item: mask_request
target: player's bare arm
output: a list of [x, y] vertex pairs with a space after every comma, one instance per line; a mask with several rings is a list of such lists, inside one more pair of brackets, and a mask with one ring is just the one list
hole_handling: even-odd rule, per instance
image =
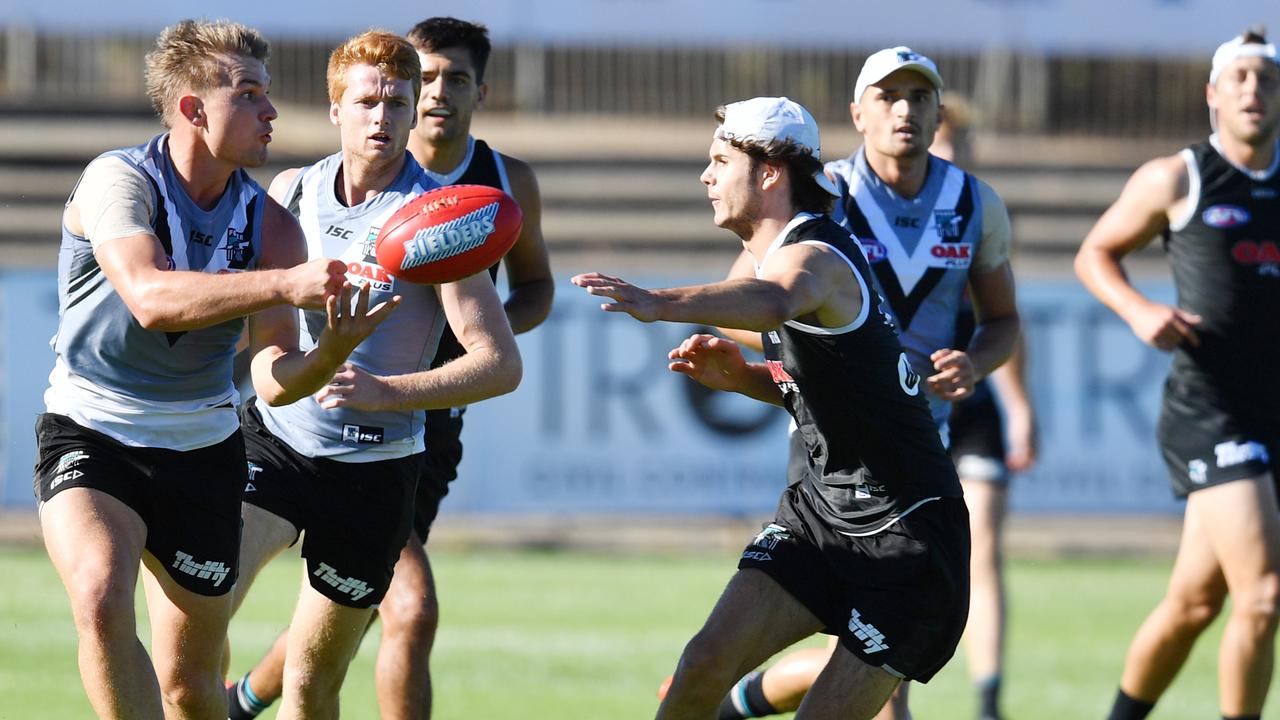
[[994, 371], [991, 376], [1005, 413], [1006, 423], [1007, 449], [1005, 461], [1011, 471], [1024, 473], [1035, 463], [1038, 451], [1037, 444], [1037, 430], [1034, 410], [1026, 383], [1026, 353], [1024, 340], [1020, 335], [1013, 353], [1006, 362]]
[[696, 323], [761, 332], [776, 328], [791, 319], [823, 327], [839, 327], [852, 322], [860, 312], [863, 299], [849, 266], [833, 251], [821, 245], [793, 245], [780, 248], [770, 258], [759, 278], [742, 278], [704, 285], [652, 290], [637, 287], [619, 278], [593, 273], [575, 276], [571, 281], [591, 294], [613, 299], [600, 307], [608, 312], [625, 312], [644, 322], [659, 320]]
[[1151, 301], [1133, 287], [1123, 269], [1122, 261], [1125, 256], [1141, 248], [1169, 227], [1171, 220], [1185, 210], [1189, 192], [1189, 179], [1184, 161], [1177, 155], [1151, 160], [1135, 172], [1116, 201], [1101, 217], [1086, 237], [1075, 259], [1075, 272], [1090, 292], [1127, 322], [1140, 340], [1161, 350], [1170, 351], [1183, 342], [1198, 344], [1195, 328], [1201, 318], [1180, 309]]
[[1020, 322], [1017, 310], [1014, 281], [1010, 264], [1006, 261], [986, 273], [971, 273], [969, 284], [976, 322], [974, 335], [967, 349], [942, 348], [931, 354], [931, 359], [938, 372], [927, 379], [931, 390], [940, 397], [950, 401], [960, 400], [971, 395], [977, 382], [1003, 364], [1012, 352], [1020, 333]]
[[536, 177], [531, 167], [525, 162], [503, 155], [513, 195], [523, 213], [523, 224], [520, 235], [503, 260], [509, 293], [504, 305], [513, 332], [517, 334], [530, 330], [542, 323], [550, 313], [554, 294], [554, 284], [541, 227], [541, 199]]
[[[208, 327], [281, 303], [306, 307], [323, 307], [325, 298], [338, 292], [344, 279], [341, 263], [318, 262], [295, 268], [220, 274], [169, 270], [167, 257], [158, 237], [148, 232], [107, 240], [94, 248], [95, 256], [107, 277], [139, 323], [146, 329], [176, 332]], [[264, 244], [271, 241], [270, 234], [280, 227], [271, 221], [272, 211], [269, 202], [264, 221]], [[73, 223], [79, 216], [69, 208], [66, 219]], [[79, 234], [82, 228], [72, 225], [69, 229]]]
[[448, 322], [465, 352], [461, 357], [432, 370], [395, 376], [376, 376], [346, 362], [332, 380], [314, 396], [324, 408], [348, 407], [360, 410], [401, 410], [451, 408], [469, 404], [514, 391], [522, 378], [522, 361], [512, 332], [495, 289], [486, 271], [459, 281], [438, 286], [438, 293]]
[[1020, 332], [1013, 275], [1010, 263], [1011, 225], [1005, 203], [987, 183], [976, 180], [982, 205], [981, 242], [967, 273], [967, 284], [975, 315], [975, 330], [966, 348], [940, 348], [931, 354], [931, 360], [938, 373], [926, 379], [932, 392], [943, 399], [957, 401], [971, 395], [976, 384], [1006, 361], [1013, 351]]
[[[757, 352], [761, 352], [763, 347], [759, 333], [731, 328], [719, 327], [718, 330], [727, 337], [743, 347], [749, 348]], [[744, 249], [735, 260], [729, 271], [726, 279], [731, 280], [741, 278], [750, 278], [755, 277], [755, 267], [752, 255]]]
[[668, 353], [669, 369], [682, 374], [714, 390], [736, 392], [771, 404], [782, 405], [783, 397], [766, 366], [761, 363], [747, 363], [738, 347], [732, 340], [705, 334], [694, 334]]

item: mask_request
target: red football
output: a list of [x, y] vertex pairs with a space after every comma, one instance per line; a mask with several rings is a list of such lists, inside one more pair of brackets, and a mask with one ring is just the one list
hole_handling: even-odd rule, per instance
[[416, 283], [435, 284], [451, 282], [482, 272], [499, 261], [514, 244], [521, 231], [522, 213], [514, 199], [500, 189], [479, 185], [451, 185], [428, 191], [405, 205], [390, 217], [380, 230], [375, 242], [377, 262], [394, 277]]

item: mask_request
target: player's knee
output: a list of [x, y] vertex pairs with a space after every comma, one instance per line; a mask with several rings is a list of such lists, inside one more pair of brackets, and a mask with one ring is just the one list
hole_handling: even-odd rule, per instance
[[1174, 619], [1186, 631], [1199, 633], [1209, 626], [1222, 610], [1224, 602], [1224, 597], [1205, 595], [1194, 595], [1190, 596], [1171, 598]]
[[79, 577], [67, 589], [70, 602], [77, 625], [81, 632], [105, 638], [119, 636], [131, 639], [134, 635], [135, 600], [133, 589], [108, 577]]
[[421, 594], [400, 593], [388, 595], [379, 607], [379, 612], [387, 634], [410, 636], [419, 641], [429, 642], [433, 640], [439, 623], [439, 606], [434, 594]]
[[346, 668], [332, 668], [310, 664], [302, 667], [294, 667], [286, 670], [286, 685], [294, 690], [293, 695], [297, 697], [302, 707], [307, 708], [336, 707], [339, 693]]
[[207, 710], [224, 702], [225, 693], [217, 682], [217, 678], [211, 673], [198, 671], [191, 668], [175, 668], [169, 673], [158, 672], [158, 681], [165, 706], [182, 710], [184, 715], [196, 716], [207, 714]]
[[723, 684], [726, 690], [738, 679], [738, 675], [727, 659], [727, 655], [718, 637], [711, 633], [699, 632], [687, 644], [679, 660], [676, 676], [676, 682], [697, 687], [716, 687]]
[[1268, 573], [1257, 582], [1255, 586], [1233, 598], [1233, 614], [1246, 616], [1259, 629], [1268, 633], [1274, 633], [1280, 616], [1280, 576]]

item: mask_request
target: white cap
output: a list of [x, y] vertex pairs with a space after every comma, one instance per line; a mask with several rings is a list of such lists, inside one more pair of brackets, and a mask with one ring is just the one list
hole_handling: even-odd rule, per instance
[[859, 102], [868, 87], [878, 82], [899, 69], [910, 69], [918, 72], [927, 78], [935, 89], [940, 92], [944, 85], [935, 63], [927, 57], [917, 53], [905, 45], [881, 50], [868, 57], [859, 74], [855, 84], [853, 102]]
[[[725, 105], [724, 120], [714, 133], [714, 137], [728, 141], [739, 141], [765, 146], [774, 141], [789, 141], [821, 163], [820, 138], [818, 126], [812, 115], [801, 105], [785, 97], [758, 97]], [[813, 176], [818, 185], [832, 195], [838, 197], [839, 193], [834, 183], [819, 169]]]
[[[1259, 57], [1268, 59], [1273, 62], [1277, 61], [1276, 46], [1271, 43], [1244, 42], [1248, 33], [1244, 33], [1220, 45], [1214, 53], [1209, 78], [1209, 84], [1214, 85], [1224, 69], [1237, 59]], [[1211, 128], [1216, 132], [1218, 128], [1217, 123], [1216, 112], [1210, 107], [1209, 112]]]
[[1223, 69], [1228, 65], [1238, 59], [1258, 57], [1265, 58], [1275, 62], [1277, 58], [1276, 48], [1274, 44], [1268, 43], [1245, 42], [1245, 35], [1242, 34], [1224, 43], [1218, 47], [1213, 56], [1211, 70], [1209, 78], [1209, 84], [1215, 84]]

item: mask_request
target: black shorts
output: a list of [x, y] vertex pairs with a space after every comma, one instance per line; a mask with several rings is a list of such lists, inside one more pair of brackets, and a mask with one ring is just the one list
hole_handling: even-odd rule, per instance
[[800, 485], [786, 489], [776, 517], [745, 549], [738, 568], [763, 570], [824, 623], [823, 632], [837, 636], [841, 644], [863, 661], [905, 679], [927, 682], [954, 654], [967, 620], [969, 595], [969, 530], [967, 509], [962, 498], [940, 499], [924, 504], [888, 528], [871, 536], [850, 537], [822, 522], [809, 506]]
[[440, 504], [449, 491], [449, 484], [457, 478], [457, 470], [462, 458], [463, 449], [461, 437], [465, 407], [439, 410], [427, 410], [425, 422], [425, 438], [426, 448], [415, 500], [413, 528], [417, 538], [423, 542], [427, 541], [430, 529], [439, 512]]
[[249, 470], [249, 485], [245, 487], [244, 501], [289, 521], [304, 536], [302, 550], [312, 588], [341, 605], [357, 608], [372, 607], [382, 600], [390, 583], [395, 564], [409, 537], [414, 493], [422, 458], [421, 454], [390, 460], [362, 463], [346, 463], [326, 458], [310, 458], [299, 454], [265, 427], [252, 401], [241, 410]]
[[962, 480], [979, 480], [998, 483], [1007, 483], [1009, 475], [1004, 460], [1006, 453], [1003, 422], [994, 394], [984, 380], [973, 395], [953, 405], [949, 420], [950, 432], [950, 452], [957, 468], [957, 472]]
[[1196, 392], [1184, 386], [1173, 376], [1166, 382], [1157, 435], [1175, 496], [1182, 498], [1197, 490], [1236, 480], [1270, 474], [1280, 487], [1280, 424], [1248, 417], [1246, 413], [1227, 409], [1208, 392]]
[[109, 494], [135, 511], [147, 527], [146, 550], [164, 565], [169, 575], [179, 586], [197, 594], [214, 597], [226, 594], [237, 580], [241, 525], [240, 500], [246, 478], [244, 441], [238, 431], [215, 445], [188, 451], [127, 446], [102, 433], [83, 427], [64, 415], [44, 413], [36, 421], [38, 456], [34, 473], [34, 493], [41, 505], [68, 488], [85, 487]]

